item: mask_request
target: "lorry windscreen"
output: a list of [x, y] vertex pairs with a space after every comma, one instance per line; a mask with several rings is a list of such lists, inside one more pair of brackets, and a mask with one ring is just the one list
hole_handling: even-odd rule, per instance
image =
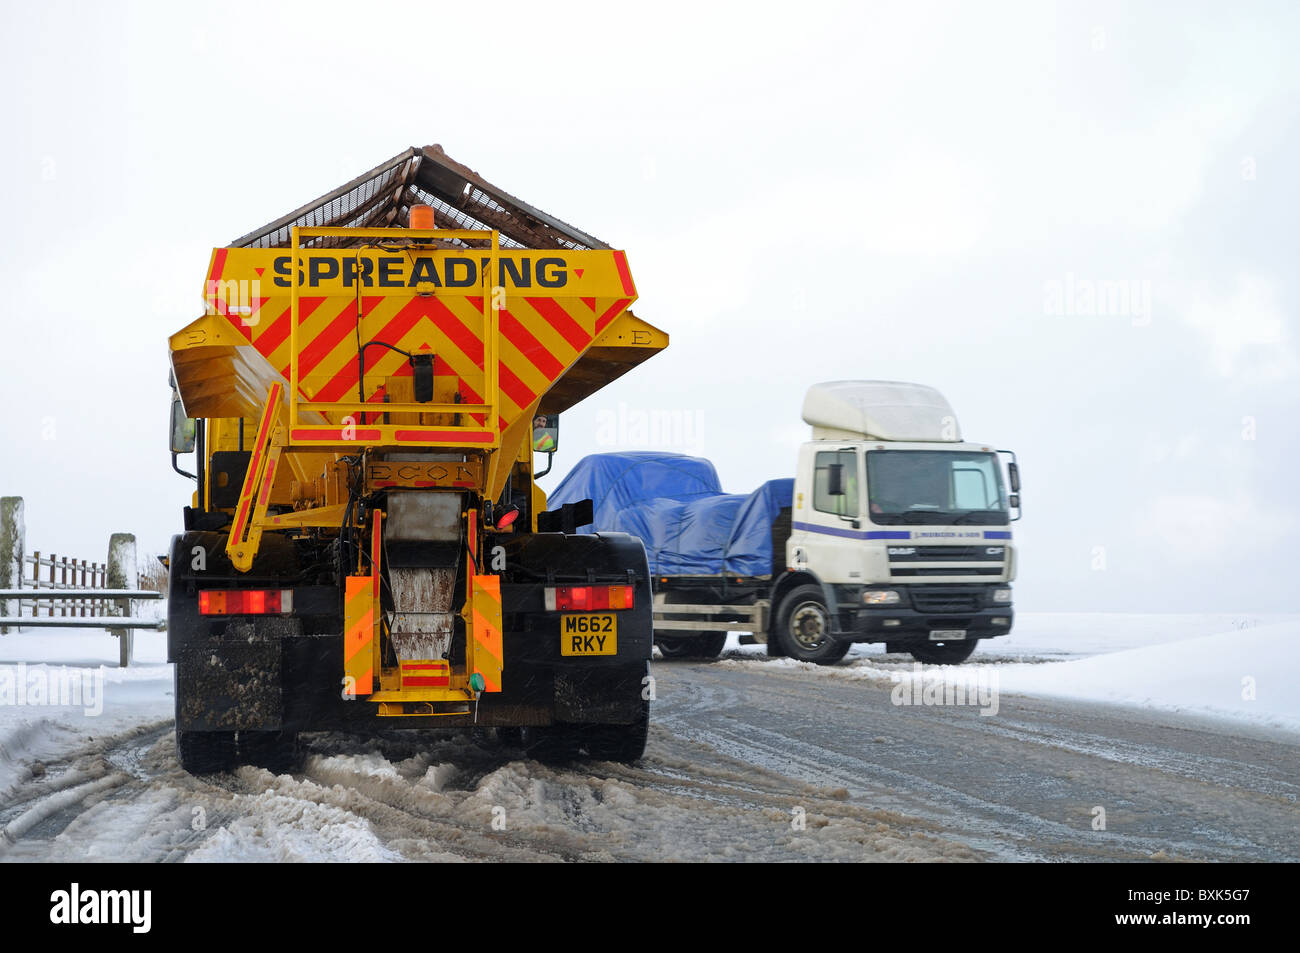
[[866, 453], [870, 520], [885, 525], [908, 523], [1005, 525], [1010, 521], [998, 458], [991, 453], [933, 450], [873, 450]]

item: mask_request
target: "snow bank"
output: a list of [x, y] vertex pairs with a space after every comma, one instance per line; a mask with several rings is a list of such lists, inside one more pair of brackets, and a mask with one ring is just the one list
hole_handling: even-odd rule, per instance
[[816, 676], [844, 679], [874, 679], [965, 687], [967, 691], [993, 688], [997, 693], [1059, 697], [1175, 711], [1300, 732], [1300, 656], [1300, 617], [1292, 615], [1254, 616], [1182, 616], [1086, 614], [1043, 614], [1015, 644], [1013, 636], [983, 642], [971, 660], [960, 666], [920, 666], [905, 654], [886, 655], [882, 645], [856, 646], [843, 665], [817, 666], [784, 658], [766, 660], [764, 646], [746, 646], [718, 665], [751, 668], [757, 660], [764, 669], [804, 671]]
[[1095, 700], [1220, 717], [1300, 732], [1300, 636], [1300, 621], [1289, 621], [1159, 644], [1049, 665], [1020, 663], [998, 667], [1002, 692]]

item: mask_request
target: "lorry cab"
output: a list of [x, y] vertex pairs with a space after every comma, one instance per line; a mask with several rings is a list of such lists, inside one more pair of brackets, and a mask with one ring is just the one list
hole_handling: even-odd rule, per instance
[[945, 399], [933, 388], [896, 382], [848, 381], [814, 385], [805, 402], [803, 419], [813, 427], [813, 439], [801, 446], [796, 476], [791, 534], [786, 546], [787, 564], [792, 575], [817, 578], [828, 610], [826, 624], [837, 641], [884, 641], [894, 650], [909, 651], [922, 661], [959, 662], [970, 656], [978, 639], [1009, 633], [1013, 619], [1010, 584], [1015, 577], [1015, 554], [1010, 525], [1018, 505], [1018, 474], [1014, 460], [1008, 464], [1006, 481], [998, 450], [961, 440], [955, 415]]

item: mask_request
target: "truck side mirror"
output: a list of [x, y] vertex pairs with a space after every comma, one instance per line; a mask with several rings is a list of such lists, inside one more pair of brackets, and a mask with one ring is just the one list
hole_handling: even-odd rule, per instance
[[828, 482], [827, 493], [831, 496], [844, 496], [843, 477], [843, 471], [844, 465], [836, 463], [828, 465]]
[[558, 450], [558, 415], [536, 415], [533, 421], [533, 430], [532, 447], [535, 452], [545, 452], [552, 453]]
[[186, 416], [184, 409], [178, 394], [173, 393], [171, 408], [170, 448], [173, 454], [188, 453], [195, 449], [196, 435], [195, 420]]
[[1008, 472], [1012, 493], [1019, 493], [1020, 489], [1020, 480], [1018, 466], [1014, 461], [1008, 464]]
[[543, 470], [535, 471], [533, 475], [534, 479], [547, 475], [551, 470], [553, 463], [553, 456], [558, 448], [558, 415], [536, 415], [533, 419], [533, 434], [531, 446], [534, 452], [547, 452], [547, 467]]

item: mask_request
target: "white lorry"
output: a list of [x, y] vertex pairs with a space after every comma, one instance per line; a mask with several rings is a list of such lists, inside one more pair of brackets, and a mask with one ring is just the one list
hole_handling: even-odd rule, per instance
[[[643, 537], [654, 582], [655, 640], [665, 657], [716, 657], [728, 631], [741, 631], [745, 642], [766, 642], [768, 653], [824, 664], [840, 661], [854, 642], [882, 642], [925, 663], [960, 663], [970, 657], [978, 640], [1008, 634], [1013, 624], [1012, 588], [1017, 566], [1010, 525], [1019, 515], [1019, 472], [1013, 453], [962, 440], [955, 412], [938, 390], [918, 384], [877, 381], [838, 381], [813, 385], [806, 394], [802, 417], [812, 428], [812, 439], [801, 446], [794, 480], [773, 481], [747, 498], [709, 494], [699, 478], [679, 489], [646, 477], [646, 499], [628, 499], [627, 466], [685, 471], [692, 465], [717, 476], [708, 461], [671, 455], [615, 454], [586, 458], [551, 500], [602, 496], [602, 480], [589, 475], [608, 469], [606, 500], [596, 500], [595, 532], [622, 531]], [[779, 504], [751, 505], [772, 498], [779, 486]], [[1000, 454], [1006, 455], [1006, 484]]]
[[[909, 651], [920, 662], [957, 663], [969, 658], [978, 640], [1009, 633], [1013, 620], [1011, 584], [1017, 561], [1009, 523], [1019, 518], [1019, 472], [1013, 453], [963, 441], [954, 411], [939, 391], [925, 385], [876, 381], [840, 381], [813, 385], [805, 396], [802, 417], [812, 428], [812, 440], [801, 446], [796, 474], [792, 528], [786, 547], [787, 573], [774, 580], [769, 605], [776, 607], [768, 631], [784, 654], [814, 662], [842, 658], [851, 642], [885, 642], [891, 650]], [[1005, 490], [998, 453], [1006, 454], [1010, 494]]]

